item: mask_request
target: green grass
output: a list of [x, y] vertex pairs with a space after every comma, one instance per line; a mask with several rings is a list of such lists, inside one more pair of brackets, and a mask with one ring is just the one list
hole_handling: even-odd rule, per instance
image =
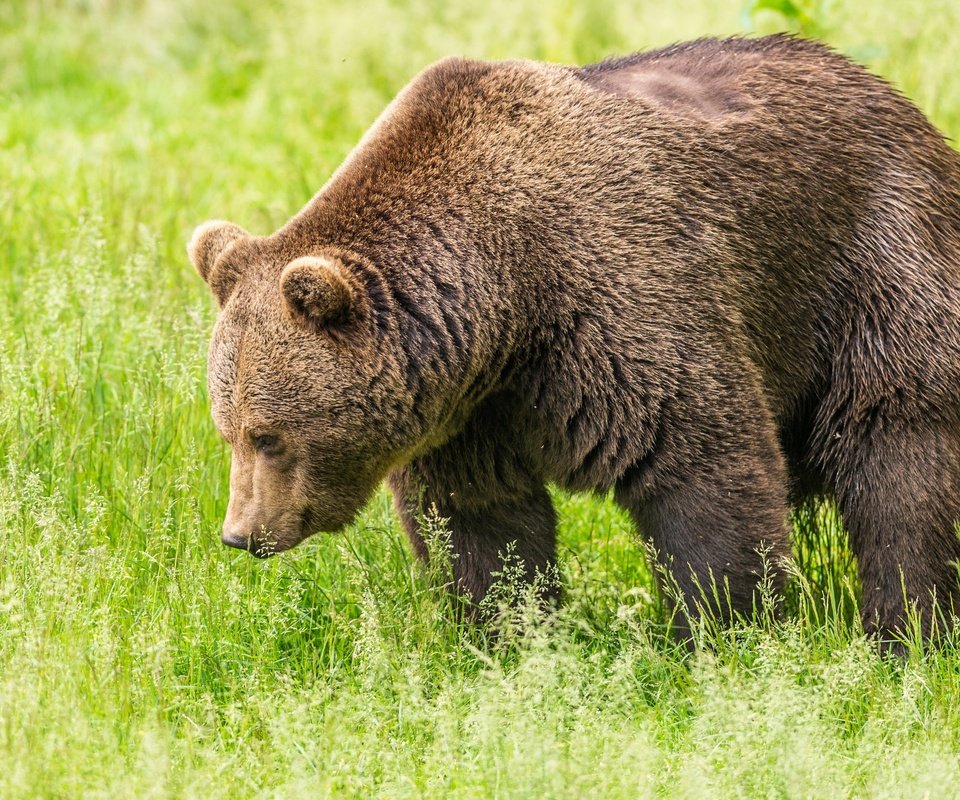
[[227, 497], [228, 456], [209, 419], [204, 385], [205, 345], [215, 305], [185, 259], [183, 246], [194, 224], [223, 216], [261, 234], [277, 228], [317, 190], [395, 91], [422, 65], [449, 53], [583, 62], [698, 35], [774, 29], [790, 22], [769, 7], [800, 8], [798, 21], [894, 81], [951, 137], [960, 137], [960, 9], [946, 0], [754, 3], [681, 0], [675, 3], [487, 2], [253, 2], [205, 4], [176, 0], [15, 0], [0, 8], [0, 458], [0, 798], [302, 797], [956, 797], [960, 783], [960, 654], [951, 642], [935, 653], [913, 646], [904, 662], [883, 659], [863, 639], [854, 620], [855, 571], [842, 533], [827, 509], [800, 515], [797, 553], [805, 578], [793, 581], [787, 619], [702, 634], [709, 647], [690, 657], [664, 636], [664, 612], [626, 517], [602, 499], [558, 495], [566, 608], [552, 620], [522, 619], [493, 644], [453, 623], [437, 579], [415, 565], [382, 492], [345, 536], [318, 538], [265, 564], [220, 546], [218, 532]]

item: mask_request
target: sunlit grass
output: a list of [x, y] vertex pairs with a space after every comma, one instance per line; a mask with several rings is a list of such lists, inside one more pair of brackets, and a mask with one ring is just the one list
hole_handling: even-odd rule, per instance
[[[742, 32], [742, 3], [683, 0], [674, 4], [546, 2], [322, 4], [304, 1], [219, 3], [64, 1], [3, 3], [0, 12], [0, 425], [0, 798], [12, 797], [630, 797], [952, 797], [960, 775], [960, 660], [951, 641], [935, 653], [913, 648], [903, 662], [883, 658], [862, 638], [855, 614], [856, 578], [846, 540], [828, 506], [798, 514], [797, 577], [782, 618], [703, 635], [710, 646], [692, 656], [666, 636], [667, 613], [627, 519], [606, 500], [558, 494], [565, 606], [555, 617], [521, 619], [495, 642], [457, 623], [440, 580], [415, 564], [382, 491], [344, 536], [320, 538], [265, 564], [220, 546], [217, 533], [226, 502], [228, 457], [209, 419], [204, 385], [205, 341], [214, 317], [214, 303], [185, 260], [183, 247], [193, 224], [223, 216], [261, 234], [276, 228], [317, 190], [385, 103], [424, 64], [449, 53], [581, 62], [709, 33]], [[960, 10], [949, 2], [819, 2], [817, 26], [830, 41], [892, 79], [950, 136], [960, 136]], [[789, 22], [766, 10], [748, 20], [763, 31]]]

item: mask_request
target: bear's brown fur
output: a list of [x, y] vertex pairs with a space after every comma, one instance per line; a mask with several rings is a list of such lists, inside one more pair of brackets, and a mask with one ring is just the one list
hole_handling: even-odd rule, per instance
[[881, 631], [900, 626], [909, 600], [930, 617], [931, 601], [955, 598], [960, 510], [960, 158], [915, 107], [881, 80], [819, 44], [777, 35], [759, 39], [702, 40], [578, 69], [528, 62], [486, 63], [449, 59], [428, 68], [408, 85], [304, 210], [271, 237], [256, 238], [225, 222], [198, 228], [190, 254], [222, 306], [210, 349], [209, 382], [214, 418], [233, 449], [231, 498], [223, 540], [261, 554], [289, 548], [313, 532], [345, 526], [386, 475], [416, 551], [426, 554], [416, 521], [433, 504], [449, 521], [458, 589], [474, 600], [483, 599], [510, 541], [531, 575], [555, 558], [555, 517], [545, 485], [614, 493], [691, 596], [715, 579], [729, 591], [729, 609], [750, 611], [766, 547], [774, 563], [788, 552], [789, 503], [820, 493], [835, 497], [859, 561], [865, 621]]

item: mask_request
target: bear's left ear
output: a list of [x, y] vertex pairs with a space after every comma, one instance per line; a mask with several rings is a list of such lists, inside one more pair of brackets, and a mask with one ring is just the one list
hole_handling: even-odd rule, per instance
[[314, 329], [336, 335], [344, 330], [358, 316], [360, 303], [359, 292], [346, 266], [337, 258], [308, 256], [294, 259], [283, 270], [280, 277], [280, 289], [287, 309], [293, 319]]

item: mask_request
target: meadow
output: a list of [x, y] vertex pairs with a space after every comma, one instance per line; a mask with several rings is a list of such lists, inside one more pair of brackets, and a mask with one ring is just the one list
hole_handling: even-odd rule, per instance
[[227, 500], [229, 456], [209, 417], [205, 384], [206, 344], [216, 305], [186, 260], [184, 245], [195, 223], [221, 216], [263, 235], [277, 228], [319, 188], [393, 94], [424, 65], [447, 54], [583, 63], [695, 36], [794, 29], [819, 36], [897, 84], [952, 139], [960, 138], [960, 6], [950, 0], [584, 2], [545, 0], [369, 2], [279, 0], [197, 3], [180, 0], [8, 0], [0, 5], [0, 686], [0, 798], [647, 798], [946, 798], [960, 796], [960, 651], [951, 638], [933, 650], [911, 641], [904, 659], [886, 658], [865, 640], [856, 620], [856, 570], [839, 523], [826, 506], [797, 514], [796, 568], [784, 618], [698, 632], [699, 649], [689, 654], [665, 634], [666, 613], [635, 532], [608, 499], [557, 494], [565, 607], [552, 618], [521, 610], [494, 641], [453, 621], [442, 577], [415, 564], [383, 489], [344, 535], [323, 536], [266, 563], [220, 545], [219, 530]]

